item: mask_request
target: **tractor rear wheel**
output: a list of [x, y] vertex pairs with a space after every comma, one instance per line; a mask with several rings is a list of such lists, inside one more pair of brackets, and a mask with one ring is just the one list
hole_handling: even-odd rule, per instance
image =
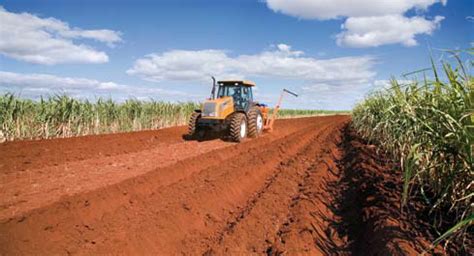
[[194, 137], [197, 134], [198, 130], [197, 124], [198, 120], [201, 116], [201, 113], [197, 112], [193, 112], [189, 120], [188, 125], [188, 136]]
[[230, 136], [232, 140], [236, 142], [240, 142], [246, 138], [247, 134], [247, 122], [245, 114], [241, 113], [236, 113], [232, 115], [230, 122]]
[[254, 138], [258, 137], [261, 133], [263, 129], [263, 118], [261, 112], [258, 107], [253, 107], [249, 110], [248, 115], [248, 136], [252, 138]]

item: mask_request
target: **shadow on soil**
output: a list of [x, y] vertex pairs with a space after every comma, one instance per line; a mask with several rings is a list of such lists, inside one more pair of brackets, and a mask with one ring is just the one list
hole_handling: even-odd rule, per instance
[[232, 141], [225, 133], [221, 132], [206, 132], [206, 133], [199, 136], [197, 135], [193, 136], [186, 134], [182, 135], [182, 138], [187, 141], [196, 141], [201, 142], [215, 140], [219, 140], [227, 142], [232, 142]]
[[318, 247], [323, 248], [330, 255], [397, 255], [416, 254], [423, 251], [423, 245], [419, 240], [433, 239], [425, 232], [427, 224], [412, 225], [407, 219], [417, 219], [417, 216], [403, 216], [400, 210], [402, 184], [400, 171], [387, 159], [377, 153], [375, 146], [365, 144], [348, 125], [343, 132], [344, 138], [339, 146], [343, 153], [343, 157], [337, 163], [340, 174], [339, 180], [327, 183], [327, 188], [335, 201], [326, 206], [332, 210], [336, 217], [331, 219], [325, 218], [331, 225], [325, 232], [329, 233], [331, 229], [336, 230], [338, 237], [343, 237], [347, 242], [342, 246], [331, 240], [318, 241]]

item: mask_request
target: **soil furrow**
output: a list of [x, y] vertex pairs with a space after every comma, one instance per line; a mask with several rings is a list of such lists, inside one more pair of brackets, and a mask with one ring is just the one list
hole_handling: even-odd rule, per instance
[[[68, 162], [63, 164], [43, 167], [43, 164], [35, 164], [31, 167], [25, 167], [25, 170], [11, 173], [7, 172], [0, 176], [0, 219], [5, 219], [32, 209], [41, 207], [56, 201], [61, 197], [68, 196], [97, 189], [151, 172], [159, 174], [156, 170], [160, 168], [159, 176], [154, 177], [165, 185], [172, 183], [198, 170], [207, 168], [225, 161], [228, 157], [237, 154], [242, 147], [232, 147], [233, 143], [225, 143], [221, 141], [211, 141], [200, 143], [184, 141], [178, 144], [174, 139], [166, 138], [174, 142], [163, 147], [158, 147], [137, 152], [105, 157], [98, 159], [92, 158], [84, 160]], [[261, 138], [243, 143], [247, 147], [263, 147], [265, 143], [270, 143], [276, 139], [296, 131], [295, 127], [291, 127], [285, 122], [276, 124], [283, 130], [278, 133], [266, 134]], [[215, 157], [207, 157], [207, 161], [201, 161], [190, 169], [189, 165], [206, 156], [206, 152], [210, 152], [223, 147], [231, 147], [226, 150], [215, 151], [209, 155]], [[31, 155], [27, 162], [35, 163], [37, 158]], [[17, 150], [17, 143], [21, 144], [26, 142], [20, 141], [12, 144], [12, 149]], [[166, 129], [164, 134], [169, 135], [170, 131]], [[303, 127], [309, 125], [303, 123], [299, 120]], [[153, 139], [162, 137], [154, 135]], [[94, 145], [91, 151], [97, 150]], [[7, 156], [12, 154], [7, 151]], [[98, 138], [103, 139], [104, 135]]]
[[[348, 127], [351, 118], [344, 116], [327, 116], [277, 121], [275, 132], [237, 144], [214, 139], [203, 141], [186, 141], [181, 138], [183, 127], [173, 128], [160, 131], [44, 141], [7, 143], [0, 147], [0, 155], [12, 157], [0, 163], [0, 249], [0, 255], [63, 254], [200, 255], [366, 255], [403, 255], [420, 253], [432, 238], [427, 231], [428, 224], [413, 222], [416, 217], [403, 215], [399, 207], [402, 175], [375, 154], [375, 146], [362, 144]], [[56, 155], [52, 156], [37, 154], [41, 149]], [[56, 140], [62, 149], [54, 149]], [[133, 144], [127, 150], [123, 143]], [[32, 147], [30, 151], [20, 145]]]
[[[0, 226], [0, 243], [7, 252], [40, 253], [164, 253], [168, 254], [181, 253], [204, 252], [214, 239], [213, 235], [224, 228], [228, 219], [258, 191], [272, 175], [279, 163], [292, 157], [329, 123], [339, 123], [345, 121], [347, 117], [327, 117], [315, 122], [300, 125], [300, 130], [290, 130], [283, 136], [265, 136], [260, 139], [221, 149], [193, 158], [188, 162], [180, 162], [166, 169], [175, 180], [163, 186], [163, 176], [167, 176], [164, 168], [109, 186], [89, 192], [67, 197], [56, 203], [27, 213], [11, 219]], [[189, 175], [183, 175], [176, 179], [180, 172], [189, 174], [191, 170], [195, 170]]]
[[285, 224], [285, 220], [288, 214], [288, 210], [298, 192], [298, 189], [302, 184], [306, 171], [316, 162], [319, 157], [319, 153], [327, 146], [328, 137], [333, 133], [335, 126], [342, 126], [344, 123], [336, 123], [323, 128], [314, 138], [293, 157], [279, 166], [279, 174], [275, 179], [261, 194], [237, 223], [233, 223], [232, 228], [228, 229], [219, 243], [209, 250], [219, 255], [224, 254], [241, 254], [256, 253], [261, 254], [266, 253], [268, 249], [275, 241], [275, 235], [280, 227]]
[[340, 178], [341, 171], [338, 167], [337, 162], [342, 156], [342, 152], [338, 146], [341, 141], [343, 136], [342, 127], [338, 127], [338, 130], [332, 138], [327, 141], [327, 147], [320, 153], [320, 159], [306, 171], [304, 179], [299, 188], [298, 193], [294, 198], [289, 208], [287, 219], [276, 234], [275, 242], [268, 248], [267, 253], [271, 255], [288, 254], [311, 255], [342, 255], [347, 254], [347, 250], [346, 245], [350, 242], [344, 234], [336, 232], [340, 229], [338, 222], [339, 218], [334, 212], [335, 208], [333, 198], [327, 187]]

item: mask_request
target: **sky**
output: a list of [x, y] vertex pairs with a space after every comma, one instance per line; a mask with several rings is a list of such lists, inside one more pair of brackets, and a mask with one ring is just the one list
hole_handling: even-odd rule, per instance
[[287, 88], [300, 94], [298, 98], [286, 97], [282, 108], [342, 110], [349, 110], [368, 93], [386, 85], [391, 77], [406, 79], [402, 74], [430, 67], [430, 53], [437, 58], [445, 58], [444, 49], [466, 49], [474, 46], [474, 1], [470, 0], [222, 0], [128, 0], [0, 0], [0, 93], [12, 92], [23, 97], [34, 98], [60, 93], [83, 99], [111, 98], [120, 101], [132, 98], [143, 100], [150, 99], [177, 102], [203, 100], [209, 96], [213, 75], [218, 79], [252, 79], [257, 85], [254, 91], [255, 100], [272, 105], [276, 102], [282, 89]]

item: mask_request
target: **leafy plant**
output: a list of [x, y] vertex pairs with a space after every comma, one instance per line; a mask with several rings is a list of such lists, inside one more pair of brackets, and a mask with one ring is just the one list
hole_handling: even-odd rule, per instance
[[[474, 161], [473, 149], [474, 135], [473, 121], [474, 79], [469, 73], [457, 54], [453, 54], [457, 63], [455, 68], [447, 62], [441, 62], [443, 72], [439, 73], [433, 61], [432, 69], [434, 76], [433, 80], [423, 79], [422, 83], [415, 80], [409, 83], [403, 84], [392, 78], [390, 88], [373, 92], [362, 102], [357, 105], [353, 111], [353, 125], [360, 134], [371, 142], [377, 143], [384, 151], [400, 162], [403, 173], [404, 186], [403, 191], [403, 206], [408, 203], [415, 184], [431, 208], [431, 213], [440, 216], [454, 215], [457, 223], [463, 223], [462, 228], [458, 228], [443, 235], [443, 240], [449, 235], [462, 233], [472, 224], [474, 185], [473, 165]], [[441, 218], [435, 218], [433, 225], [436, 229], [442, 225]]]

